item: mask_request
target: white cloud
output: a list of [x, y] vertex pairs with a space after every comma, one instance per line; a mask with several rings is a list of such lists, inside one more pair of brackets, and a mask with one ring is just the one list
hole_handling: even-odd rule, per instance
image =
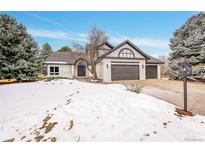
[[42, 29], [34, 29], [30, 28], [29, 30], [28, 28], [28, 32], [33, 36], [39, 37], [43, 37], [55, 39], [60, 39], [62, 40], [69, 39], [69, 35], [65, 32], [61, 31], [54, 31]]
[[[158, 54], [160, 55], [163, 50], [164, 53], [170, 50], [168, 45], [169, 41], [168, 40], [158, 39], [144, 38], [130, 37], [118, 35], [114, 35], [110, 37], [110, 42], [114, 44], [115, 45], [117, 45], [127, 39], [129, 40], [138, 46], [148, 48], [155, 48], [152, 50], [156, 50], [159, 52], [155, 52], [158, 56]], [[37, 29], [32, 28], [28, 29], [28, 31], [32, 36], [37, 37], [41, 37], [48, 38], [52, 39], [65, 40], [73, 42], [82, 43], [86, 43], [88, 39], [88, 34], [86, 33], [77, 33], [71, 32], [57, 31], [42, 29]]]
[[87, 37], [86, 34], [82, 33], [69, 33], [62, 31], [56, 31], [43, 29], [39, 29], [29, 28], [28, 31], [32, 36], [37, 37], [49, 38], [51, 39], [66, 40], [75, 42], [85, 42], [87, 41]]
[[167, 40], [158, 39], [144, 38], [131, 37], [123, 36], [111, 36], [110, 39], [111, 42], [115, 44], [119, 44], [119, 43], [123, 42], [123, 41], [128, 39], [129, 40], [135, 44], [137, 45], [149, 47], [164, 48], [169, 48], [168, 43], [170, 42]]
[[71, 39], [73, 41], [83, 42], [87, 42], [88, 38], [87, 34], [85, 33], [73, 33]]
[[37, 14], [31, 13], [28, 14], [31, 15], [31, 16], [46, 22], [52, 24], [60, 26], [62, 26], [62, 24], [58, 22], [45, 17], [41, 16]]
[[79, 36], [79, 37], [87, 39], [88, 38], [88, 34], [84, 33], [78, 33], [77, 36]]

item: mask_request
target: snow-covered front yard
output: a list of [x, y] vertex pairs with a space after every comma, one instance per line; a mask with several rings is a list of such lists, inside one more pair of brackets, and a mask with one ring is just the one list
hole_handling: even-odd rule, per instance
[[191, 117], [180, 117], [175, 115], [175, 106], [168, 103], [145, 94], [138, 94], [128, 91], [123, 85], [117, 84], [106, 84], [108, 85], [82, 82], [75, 80], [70, 80], [62, 79], [48, 82], [42, 81], [30, 83], [24, 83], [5, 85], [0, 85], [0, 141], [10, 140], [13, 141], [95, 141], [190, 141], [194, 140], [201, 141], [205, 141], [205, 117], [198, 115]]

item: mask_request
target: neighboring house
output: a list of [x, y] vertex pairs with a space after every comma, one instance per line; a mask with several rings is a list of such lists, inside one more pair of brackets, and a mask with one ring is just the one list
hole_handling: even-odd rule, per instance
[[[160, 79], [160, 64], [163, 64], [163, 62], [157, 59], [146, 54], [132, 43], [128, 39], [115, 47], [107, 42], [104, 44], [98, 52], [98, 57], [99, 62], [97, 65], [97, 72], [98, 78], [102, 79], [105, 82], [110, 82], [116, 80], [135, 80], [156, 79]], [[46, 59], [45, 63], [47, 67], [48, 76], [56, 76], [72, 78], [82, 78], [91, 77], [91, 74], [88, 69], [89, 65], [88, 60], [89, 62], [89, 50], [87, 47], [85, 53], [67, 52], [69, 53], [55, 52], [53, 53]]]

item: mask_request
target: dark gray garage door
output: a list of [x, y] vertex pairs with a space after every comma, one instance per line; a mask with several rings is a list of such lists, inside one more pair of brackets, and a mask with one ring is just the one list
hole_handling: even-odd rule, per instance
[[157, 66], [146, 66], [146, 79], [156, 79], [157, 77]]
[[138, 80], [139, 78], [139, 66], [137, 65], [111, 65], [111, 80]]

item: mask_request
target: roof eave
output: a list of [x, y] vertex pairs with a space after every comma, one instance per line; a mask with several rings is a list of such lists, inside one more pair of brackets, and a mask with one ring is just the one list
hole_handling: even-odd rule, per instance
[[145, 58], [150, 59], [148, 55], [146, 54], [140, 49], [131, 42], [129, 40], [125, 40], [125, 41], [121, 43], [112, 49], [108, 52], [100, 56], [99, 59], [101, 59], [105, 57], [111, 53], [115, 50], [119, 48], [125, 44], [128, 43], [129, 44], [138, 51], [139, 51], [139, 53], [143, 55]]

